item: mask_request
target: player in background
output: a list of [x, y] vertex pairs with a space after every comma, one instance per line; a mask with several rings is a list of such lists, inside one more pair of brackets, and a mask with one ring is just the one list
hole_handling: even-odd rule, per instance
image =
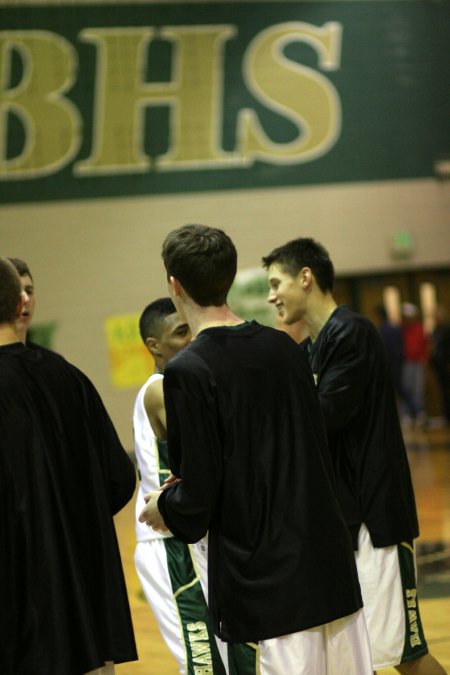
[[140, 480], [136, 503], [136, 537], [135, 564], [142, 588], [156, 618], [162, 635], [170, 651], [177, 661], [181, 673], [203, 672], [202, 668], [219, 675], [225, 672], [213, 634], [207, 629], [208, 613], [207, 606], [190, 547], [168, 533], [156, 532], [138, 521], [138, 517], [145, 506], [144, 494], [160, 488], [170, 476], [166, 441], [166, 422], [163, 389], [163, 373], [168, 360], [189, 343], [191, 335], [188, 325], [178, 315], [171, 298], [160, 298], [151, 303], [144, 309], [139, 322], [140, 333], [143, 341], [155, 361], [156, 369], [139, 391], [134, 405], [133, 422], [136, 457]]

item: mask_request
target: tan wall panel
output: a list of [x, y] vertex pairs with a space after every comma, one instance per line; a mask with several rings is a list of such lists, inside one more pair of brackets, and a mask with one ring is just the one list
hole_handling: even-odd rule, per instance
[[[142, 198], [132, 198], [8, 206], [0, 209], [0, 254], [24, 258], [30, 265], [37, 287], [36, 322], [58, 321], [54, 347], [84, 371], [98, 388], [126, 446], [132, 448], [131, 412], [137, 389], [119, 390], [111, 386], [103, 321], [111, 315], [141, 311], [147, 302], [167, 293], [160, 255], [162, 241], [170, 230], [188, 222], [198, 222], [224, 228], [235, 242], [239, 253], [239, 268], [260, 267], [260, 258], [274, 247], [296, 236], [314, 236], [329, 249], [338, 273], [343, 274], [449, 265], [450, 261], [450, 184], [428, 180], [381, 183], [210, 193]], [[390, 240], [394, 231], [408, 229], [414, 240], [414, 256], [408, 261], [393, 261], [390, 256]]]

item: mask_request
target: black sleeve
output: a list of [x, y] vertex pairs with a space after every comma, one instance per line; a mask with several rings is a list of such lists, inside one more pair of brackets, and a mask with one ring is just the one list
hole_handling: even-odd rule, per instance
[[162, 493], [157, 504], [166, 524], [175, 536], [186, 542], [196, 542], [206, 534], [213, 516], [221, 481], [221, 462], [222, 452], [217, 415], [216, 388], [211, 374], [202, 360], [193, 354], [165, 370], [164, 389], [167, 423], [167, 434], [169, 458], [172, 473], [182, 479], [181, 483]]
[[105, 445], [108, 458], [109, 470], [109, 493], [111, 512], [113, 515], [120, 511], [129, 501], [133, 496], [136, 483], [136, 472], [133, 463], [128, 454], [121, 444], [115, 429], [105, 409], [104, 411], [103, 434], [103, 441]]
[[118, 437], [116, 430], [95, 387], [88, 379], [84, 377], [85, 385], [88, 390], [87, 407], [89, 411], [89, 424], [95, 435], [94, 439], [101, 464], [110, 507], [111, 514], [115, 515], [124, 507], [133, 496], [136, 483], [136, 471], [133, 463]]
[[336, 431], [346, 426], [359, 412], [363, 399], [366, 386], [366, 376], [367, 362], [365, 354], [365, 342], [362, 335], [356, 336], [350, 336], [346, 333], [329, 341], [326, 347], [326, 354], [319, 371], [317, 379], [317, 386], [320, 403], [328, 432]]

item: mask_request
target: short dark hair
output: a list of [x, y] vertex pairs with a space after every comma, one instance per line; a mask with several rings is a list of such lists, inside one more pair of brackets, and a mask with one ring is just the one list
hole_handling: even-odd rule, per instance
[[21, 293], [21, 284], [19, 276], [16, 270], [10, 261], [6, 258], [0, 256], [0, 324], [10, 324], [14, 323]]
[[165, 317], [176, 312], [176, 308], [173, 302], [169, 297], [165, 297], [156, 300], [147, 305], [141, 315], [139, 322], [139, 328], [141, 337], [144, 342], [149, 337], [160, 337], [162, 325], [162, 321], [166, 318]]
[[13, 257], [9, 257], [8, 260], [13, 264], [17, 271], [20, 276], [23, 276], [28, 275], [33, 281], [33, 278], [29, 268], [26, 262], [21, 259]]
[[226, 233], [219, 229], [200, 225], [189, 224], [175, 230], [168, 235], [163, 243], [162, 256], [168, 277], [173, 276], [178, 280], [195, 303], [201, 306], [220, 306], [226, 303], [228, 292], [236, 275], [237, 265], [237, 254], [235, 246]]
[[327, 250], [322, 245], [311, 238], [304, 237], [293, 240], [275, 249], [268, 255], [262, 258], [263, 266], [267, 269], [273, 264], [280, 264], [288, 274], [295, 277], [303, 267], [309, 267], [311, 270], [322, 292], [332, 291], [334, 283], [334, 267]]

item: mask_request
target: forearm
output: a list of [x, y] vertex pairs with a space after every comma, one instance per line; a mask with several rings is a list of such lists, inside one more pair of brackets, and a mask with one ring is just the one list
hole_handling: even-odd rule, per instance
[[210, 510], [207, 505], [201, 499], [196, 499], [189, 495], [181, 482], [172, 488], [169, 488], [161, 492], [158, 499], [158, 508], [166, 525], [175, 536], [186, 543], [194, 543], [200, 540], [205, 535], [208, 530], [210, 519]]

